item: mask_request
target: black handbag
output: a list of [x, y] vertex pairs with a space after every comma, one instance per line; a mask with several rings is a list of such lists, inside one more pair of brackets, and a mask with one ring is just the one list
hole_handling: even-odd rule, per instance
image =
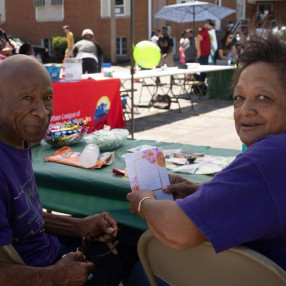
[[158, 94], [154, 96], [151, 101], [151, 106], [152, 106], [159, 109], [169, 109], [171, 104], [171, 97], [167, 94], [162, 94], [164, 95]]

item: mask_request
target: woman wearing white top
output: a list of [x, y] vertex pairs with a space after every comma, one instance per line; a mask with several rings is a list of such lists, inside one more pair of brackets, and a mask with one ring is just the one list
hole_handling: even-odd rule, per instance
[[98, 59], [97, 48], [94, 42], [94, 35], [91, 29], [84, 29], [82, 33], [82, 37], [83, 39], [79, 41], [74, 45], [73, 50], [73, 56], [77, 58], [82, 59], [82, 65], [83, 73], [95, 73], [100, 72], [98, 66]]

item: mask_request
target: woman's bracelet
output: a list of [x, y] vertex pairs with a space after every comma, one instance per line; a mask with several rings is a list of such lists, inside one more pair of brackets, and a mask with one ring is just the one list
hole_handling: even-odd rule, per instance
[[139, 214], [141, 217], [142, 218], [144, 217], [142, 216], [140, 210], [141, 212], [141, 204], [142, 204], [144, 200], [149, 199], [154, 199], [151, 197], [148, 196], [144, 197], [139, 201], [137, 210]]

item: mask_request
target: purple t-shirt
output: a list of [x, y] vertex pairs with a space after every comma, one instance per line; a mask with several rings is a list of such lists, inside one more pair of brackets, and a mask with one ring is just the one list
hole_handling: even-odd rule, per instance
[[202, 185], [196, 193], [185, 198], [176, 201], [179, 206], [204, 234], [209, 240], [217, 252], [225, 250], [238, 245], [243, 244], [263, 254], [271, 259], [286, 270], [286, 171], [286, 134], [278, 134], [265, 137], [261, 139], [250, 147], [244, 152], [238, 155], [236, 159], [226, 168], [220, 172], [210, 181]]
[[18, 252], [26, 264], [32, 266], [46, 266], [52, 264], [56, 259], [60, 250], [60, 243], [55, 236], [44, 232], [44, 223], [42, 207], [36, 185], [32, 168], [30, 147], [23, 149], [17, 149], [0, 142], [0, 246], [12, 244]]

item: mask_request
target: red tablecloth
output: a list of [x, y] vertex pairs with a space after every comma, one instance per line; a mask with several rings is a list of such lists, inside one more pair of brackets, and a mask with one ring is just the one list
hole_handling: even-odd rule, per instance
[[84, 119], [87, 117], [90, 119], [89, 124], [92, 130], [97, 130], [102, 128], [104, 124], [112, 127], [110, 128], [125, 128], [125, 123], [123, 117], [122, 104], [120, 94], [120, 79], [108, 79], [106, 80], [84, 80], [76, 82], [53, 82], [54, 94], [54, 113], [51, 120], [51, 124], [67, 121], [70, 119]]

